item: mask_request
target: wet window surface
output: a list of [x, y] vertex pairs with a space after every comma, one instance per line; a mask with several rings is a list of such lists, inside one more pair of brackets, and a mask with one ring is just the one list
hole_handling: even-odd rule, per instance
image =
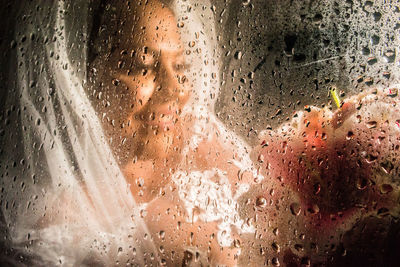
[[399, 57], [400, 5], [394, 1], [320, 1], [232, 0], [54, 1], [2, 1], [0, 40], [0, 87], [0, 152], [1, 264], [7, 266], [350, 266], [397, 266], [400, 247], [399, 198], [400, 109], [399, 90]]

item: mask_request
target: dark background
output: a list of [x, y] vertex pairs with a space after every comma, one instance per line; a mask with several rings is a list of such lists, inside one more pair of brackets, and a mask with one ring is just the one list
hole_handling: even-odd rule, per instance
[[216, 109], [218, 115], [225, 123], [253, 144], [256, 140], [257, 132], [269, 126], [273, 128], [290, 119], [294, 111], [303, 109], [305, 105], [315, 105], [320, 107], [329, 103], [328, 89], [335, 85], [346, 97], [369, 88], [387, 86], [399, 82], [399, 63], [398, 52], [399, 48], [400, 14], [399, 3], [395, 1], [386, 1], [328, 0], [320, 1], [308, 0], [304, 1], [288, 0], [232, 0], [223, 2], [214, 0], [216, 8], [217, 26], [224, 40], [221, 44], [223, 64], [222, 72], [223, 83]]

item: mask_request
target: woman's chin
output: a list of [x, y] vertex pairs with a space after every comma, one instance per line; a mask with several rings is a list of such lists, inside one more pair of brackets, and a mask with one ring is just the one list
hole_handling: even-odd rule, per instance
[[176, 126], [176, 123], [172, 120], [167, 120], [159, 119], [161, 120], [157, 120], [147, 121], [146, 124], [152, 128], [152, 129], [166, 132], [167, 131], [174, 130]]

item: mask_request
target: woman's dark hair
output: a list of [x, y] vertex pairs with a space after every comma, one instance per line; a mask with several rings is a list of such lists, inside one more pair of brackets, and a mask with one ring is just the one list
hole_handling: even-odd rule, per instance
[[[105, 55], [110, 55], [118, 46], [118, 42], [123, 24], [127, 22], [126, 18], [127, 12], [132, 6], [132, 4], [128, 1], [117, 1], [104, 0], [100, 1], [94, 1], [91, 6], [92, 20], [92, 24], [88, 26], [91, 28], [89, 36], [89, 42], [88, 61], [89, 65], [93, 62], [95, 58], [102, 54]], [[134, 2], [141, 2], [140, 1], [132, 1]], [[124, 10], [126, 6], [127, 11]], [[133, 6], [136, 6], [134, 3]]]

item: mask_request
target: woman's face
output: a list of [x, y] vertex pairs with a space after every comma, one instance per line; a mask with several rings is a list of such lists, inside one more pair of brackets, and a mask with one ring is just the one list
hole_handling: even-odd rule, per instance
[[166, 8], [161, 8], [150, 5], [144, 9], [144, 15], [141, 16], [136, 28], [138, 31], [132, 34], [131, 44], [132, 68], [127, 72], [122, 71], [116, 73], [115, 78], [127, 86], [130, 97], [133, 101], [133, 106], [131, 112], [126, 114], [126, 121], [133, 121], [142, 127], [156, 129], [160, 131], [166, 131], [174, 129], [180, 113], [188, 98], [189, 94], [184, 73], [184, 65], [183, 49], [175, 18], [171, 12]]
[[138, 11], [138, 15], [128, 15], [125, 19], [125, 24], [121, 24], [122, 34], [120, 45], [113, 53], [110, 60], [111, 70], [106, 76], [111, 76], [112, 82], [117, 91], [109, 93], [110, 106], [114, 106], [107, 113], [112, 126], [108, 128], [109, 136], [122, 141], [117, 144], [110, 144], [117, 150], [123, 165], [136, 156], [146, 159], [165, 158], [182, 145], [180, 114], [189, 97], [188, 83], [184, 74], [185, 64], [183, 53], [183, 47], [175, 18], [171, 11], [156, 1], [152, 1]]

